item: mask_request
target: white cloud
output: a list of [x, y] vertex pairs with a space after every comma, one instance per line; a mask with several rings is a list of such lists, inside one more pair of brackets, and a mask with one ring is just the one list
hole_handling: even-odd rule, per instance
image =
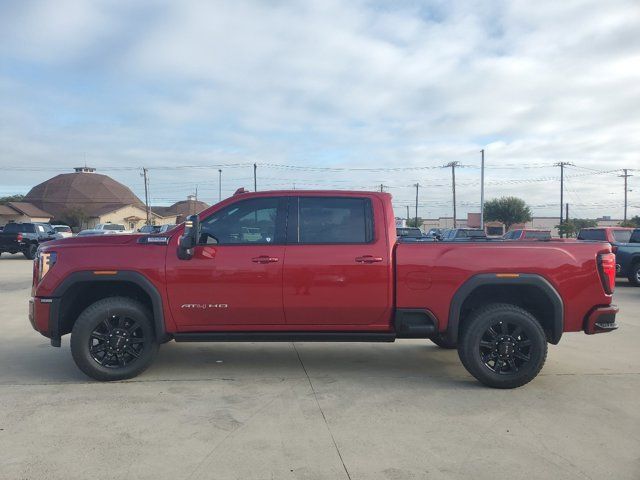
[[[47, 165], [51, 151], [74, 162], [86, 152], [94, 163], [125, 165], [246, 161], [354, 166], [440, 165], [451, 159], [477, 165], [479, 148], [486, 147], [489, 165], [570, 162], [589, 168], [639, 168], [640, 96], [640, 9], [634, 1], [572, 1], [562, 2], [453, 3], [445, 2], [372, 4], [367, 2], [137, 2], [131, 6], [100, 2], [21, 2], [0, 12], [0, 53], [12, 63], [0, 71], [3, 114], [0, 135], [12, 144], [0, 150], [0, 163], [16, 161]], [[447, 213], [446, 170], [429, 175], [423, 172], [394, 174], [325, 174], [297, 172], [291, 181], [360, 186], [382, 182], [393, 185], [425, 184], [425, 203], [433, 199], [430, 214]], [[622, 191], [616, 176], [581, 179], [570, 201], [583, 204], [584, 213], [618, 215]], [[488, 186], [489, 195], [518, 194], [534, 205], [552, 205], [559, 189], [553, 181]], [[557, 169], [489, 170], [488, 179], [499, 181], [557, 176]], [[461, 189], [462, 212], [478, 201], [477, 184]], [[184, 188], [170, 188], [171, 175], [158, 171], [154, 176], [173, 196], [185, 195]], [[408, 188], [391, 189], [400, 202], [410, 201], [414, 193]], [[82, 119], [71, 128], [64, 126], [53, 112]], [[460, 169], [461, 182], [474, 183], [478, 170]], [[185, 183], [201, 180], [199, 172], [184, 172]], [[539, 207], [540, 213], [555, 213], [556, 207]], [[278, 178], [279, 172], [263, 173], [264, 178]], [[284, 182], [264, 181], [264, 187]]]

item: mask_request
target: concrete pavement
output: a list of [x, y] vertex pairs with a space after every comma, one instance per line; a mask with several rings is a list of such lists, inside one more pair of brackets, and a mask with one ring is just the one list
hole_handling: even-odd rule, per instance
[[402, 341], [392, 344], [175, 344], [165, 344], [152, 368], [132, 381], [104, 385], [87, 379], [73, 364], [65, 336], [61, 350], [50, 347], [47, 340], [32, 330], [26, 317], [32, 265], [20, 255], [0, 257], [0, 457], [0, 479], [84, 479], [89, 478], [182, 479], [505, 479], [640, 479], [640, 319], [640, 289], [619, 283], [615, 301], [621, 306], [620, 331], [605, 335], [566, 334], [559, 346], [550, 346], [547, 363], [539, 377], [523, 388], [506, 392], [481, 387], [461, 366], [455, 351], [444, 351], [425, 341]]

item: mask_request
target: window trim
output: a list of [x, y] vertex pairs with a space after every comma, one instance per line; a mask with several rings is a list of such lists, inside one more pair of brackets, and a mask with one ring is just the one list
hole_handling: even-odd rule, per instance
[[270, 196], [268, 197], [261, 197], [245, 198], [229, 204], [213, 212], [205, 218], [199, 219], [199, 224], [198, 239], [200, 238], [201, 230], [203, 222], [215, 215], [228, 209], [233, 207], [237, 207], [239, 204], [258, 200], [273, 199], [277, 200], [276, 210], [275, 233], [274, 242], [266, 243], [221, 243], [209, 244], [198, 242], [197, 246], [206, 247], [204, 246], [215, 247], [243, 247], [252, 246], [256, 247], [273, 246], [281, 246], [286, 244], [286, 232], [288, 212], [289, 197], [285, 196]]
[[[363, 196], [347, 196], [333, 195], [327, 196], [305, 195], [303, 196], [294, 196], [290, 197], [286, 239], [287, 245], [368, 245], [376, 243], [377, 239], [376, 232], [375, 216], [371, 198]], [[299, 242], [299, 233], [300, 199], [340, 199], [344, 200], [355, 199], [360, 200], [364, 202], [365, 215], [365, 238], [370, 237], [364, 242]]]

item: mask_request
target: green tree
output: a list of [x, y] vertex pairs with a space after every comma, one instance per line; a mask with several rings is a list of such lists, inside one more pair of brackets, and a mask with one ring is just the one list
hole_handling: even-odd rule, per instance
[[13, 195], [1, 197], [0, 198], [0, 204], [5, 204], [11, 202], [18, 202], [23, 201], [24, 197], [24, 195], [20, 194], [17, 194]]
[[76, 232], [83, 229], [88, 219], [88, 216], [84, 209], [80, 207], [70, 207], [61, 214], [56, 220], [68, 225]]
[[555, 225], [558, 231], [561, 236], [570, 237], [576, 236], [580, 229], [585, 228], [597, 227], [597, 221], [590, 219], [570, 219], [564, 222], [560, 225]]
[[623, 227], [640, 228], [640, 216], [637, 215], [629, 219], [625, 222], [624, 221], [620, 223], [620, 226]]
[[522, 199], [510, 196], [508, 197], [503, 197], [485, 202], [484, 207], [484, 221], [498, 221], [504, 224], [507, 232], [513, 224], [524, 223], [532, 219], [531, 210]]
[[420, 228], [422, 226], [423, 220], [421, 217], [418, 217], [416, 223], [416, 218], [414, 217], [409, 219], [406, 222], [407, 227], [416, 227]]

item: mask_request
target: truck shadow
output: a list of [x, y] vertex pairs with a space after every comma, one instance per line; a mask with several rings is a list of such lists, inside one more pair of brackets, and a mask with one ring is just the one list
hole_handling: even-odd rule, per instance
[[[480, 385], [462, 368], [456, 350], [443, 350], [426, 341], [400, 341], [394, 344], [316, 343], [169, 343], [162, 346], [156, 359], [149, 369], [137, 377], [126, 381], [135, 383], [228, 381], [233, 382], [307, 381], [307, 373], [312, 381], [326, 384], [336, 382], [374, 383], [383, 388], [387, 381], [390, 386], [400, 379], [432, 385], [467, 386], [474, 389]], [[43, 343], [34, 351], [33, 346], [18, 351], [28, 353], [23, 359], [14, 358], [15, 363], [3, 372], [0, 385], [87, 384], [96, 382], [86, 377], [73, 363], [68, 344], [68, 337], [64, 337], [62, 349], [54, 349]]]

